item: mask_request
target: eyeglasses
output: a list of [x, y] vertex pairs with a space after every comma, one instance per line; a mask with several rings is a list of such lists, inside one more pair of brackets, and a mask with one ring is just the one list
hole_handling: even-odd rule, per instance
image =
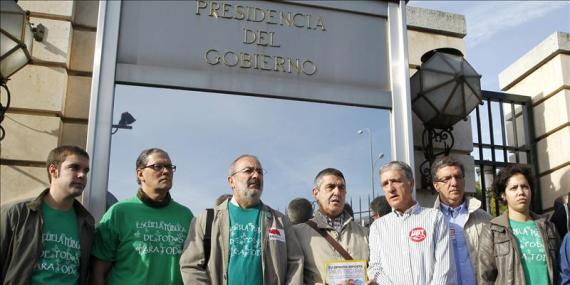
[[457, 175], [455, 176], [448, 176], [442, 177], [438, 179], [434, 179], [434, 182], [440, 182], [446, 184], [447, 184], [452, 180], [450, 179], [455, 178], [455, 180], [460, 181], [464, 179], [464, 177], [462, 176]]
[[148, 168], [149, 168], [155, 171], [160, 172], [166, 169], [172, 172], [175, 172], [176, 170], [176, 166], [171, 164], [153, 164], [142, 167], [141, 169]]
[[234, 172], [229, 176], [233, 176], [238, 173], [243, 173], [249, 176], [253, 175], [254, 172], [258, 174], [259, 175], [263, 175], [267, 173], [264, 169], [260, 168], [248, 167], [246, 167], [242, 169]]

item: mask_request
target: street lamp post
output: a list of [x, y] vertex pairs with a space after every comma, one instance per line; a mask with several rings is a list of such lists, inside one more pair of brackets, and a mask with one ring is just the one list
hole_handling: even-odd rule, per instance
[[371, 184], [372, 194], [371, 199], [374, 199], [375, 195], [374, 178], [374, 167], [373, 148], [371, 131], [369, 128], [365, 128], [357, 131], [357, 134], [361, 135], [366, 131], [367, 131], [369, 139], [370, 151], [370, 174]]

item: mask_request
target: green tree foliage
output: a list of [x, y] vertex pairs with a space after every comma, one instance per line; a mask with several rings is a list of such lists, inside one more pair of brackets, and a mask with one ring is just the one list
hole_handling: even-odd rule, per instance
[[[503, 203], [502, 203], [499, 198], [499, 210], [497, 213], [496, 207], [497, 203], [495, 202], [496, 200], [495, 194], [491, 191], [488, 191], [486, 196], [490, 198], [489, 205], [491, 206], [486, 210], [494, 217], [495, 217], [501, 214], [507, 209], [507, 205]], [[483, 196], [483, 194], [481, 190], [481, 186], [479, 181], [476, 181], [475, 186], [475, 191], [476, 189], [474, 196], [478, 199], [483, 202], [484, 201]]]

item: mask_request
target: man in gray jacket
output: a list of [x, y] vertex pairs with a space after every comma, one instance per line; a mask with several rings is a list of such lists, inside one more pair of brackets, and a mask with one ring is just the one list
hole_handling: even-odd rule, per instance
[[[355, 222], [351, 216], [345, 209], [346, 193], [346, 183], [342, 172], [333, 168], [328, 168], [319, 172], [315, 178], [312, 194], [318, 204], [318, 208], [311, 219], [305, 223], [301, 223], [293, 227], [296, 237], [304, 256], [304, 284], [320, 284], [331, 283], [325, 280], [326, 273], [325, 268], [326, 262], [339, 261], [350, 259], [367, 261], [369, 257], [368, 246], [368, 230]], [[332, 245], [324, 236], [334, 237], [335, 242], [350, 255], [345, 257], [336, 249]], [[370, 282], [366, 284], [375, 284]]]
[[465, 197], [465, 177], [463, 164], [457, 160], [449, 156], [445, 156], [435, 161], [432, 167], [433, 186], [439, 194], [435, 202], [434, 208], [439, 209], [445, 216], [449, 226], [451, 243], [454, 251], [454, 258], [459, 284], [476, 284], [477, 258], [478, 243], [483, 225], [488, 224], [491, 219], [490, 215], [480, 208], [481, 202], [475, 198], [471, 197]]
[[231, 165], [229, 170], [228, 181], [233, 193], [232, 197], [214, 208], [211, 224], [207, 225], [207, 210], [191, 223], [186, 247], [180, 259], [180, 265], [184, 284], [207, 284], [218, 285], [235, 284], [252, 285], [275, 284], [300, 284], [302, 276], [302, 258], [299, 254], [295, 239], [290, 230], [290, 223], [283, 214], [262, 203], [260, 198], [263, 190], [263, 179], [264, 171], [257, 157], [250, 155], [240, 155]]
[[0, 256], [2, 270], [0, 277], [0, 284], [87, 284], [88, 271], [94, 225], [94, 219], [89, 213], [75, 198], [81, 195], [87, 182], [87, 174], [89, 170], [89, 155], [81, 148], [74, 146], [61, 146], [54, 149], [49, 153], [46, 165], [50, 186], [34, 199], [2, 205], [0, 217]]

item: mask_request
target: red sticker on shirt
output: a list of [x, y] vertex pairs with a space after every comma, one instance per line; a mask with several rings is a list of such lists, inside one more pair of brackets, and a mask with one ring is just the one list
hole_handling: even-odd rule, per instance
[[426, 230], [422, 227], [414, 227], [409, 233], [409, 237], [411, 241], [416, 242], [421, 242], [426, 239], [427, 234]]

